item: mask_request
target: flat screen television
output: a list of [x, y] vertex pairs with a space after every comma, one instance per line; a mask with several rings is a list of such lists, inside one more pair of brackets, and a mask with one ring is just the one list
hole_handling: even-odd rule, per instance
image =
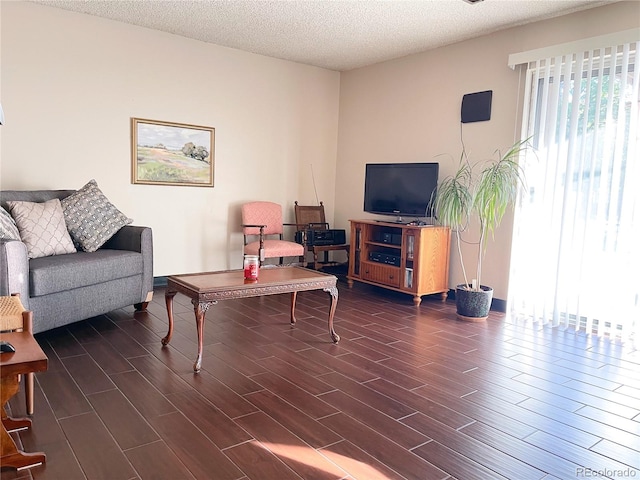
[[375, 164], [366, 164], [365, 178], [364, 211], [368, 213], [397, 216], [396, 221], [403, 222], [402, 217], [435, 217], [432, 206], [438, 181], [439, 163], [377, 163]]

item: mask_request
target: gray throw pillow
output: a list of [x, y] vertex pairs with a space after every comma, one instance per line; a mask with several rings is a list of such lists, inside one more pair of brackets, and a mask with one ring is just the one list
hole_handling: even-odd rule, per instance
[[0, 206], [0, 240], [20, 240], [20, 235], [17, 227], [13, 218], [4, 208]]
[[57, 198], [43, 203], [37, 203], [22, 201], [11, 201], [7, 204], [19, 231], [21, 240], [27, 247], [29, 259], [77, 252], [67, 230], [60, 202]]
[[93, 252], [97, 250], [125, 225], [130, 224], [133, 220], [127, 217], [111, 203], [99, 188], [95, 180], [91, 180], [84, 186], [61, 201], [62, 207], [69, 232], [75, 244], [82, 250], [88, 252]]

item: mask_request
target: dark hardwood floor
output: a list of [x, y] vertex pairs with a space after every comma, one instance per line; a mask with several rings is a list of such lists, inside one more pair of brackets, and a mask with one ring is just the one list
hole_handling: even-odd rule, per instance
[[[175, 297], [176, 331], [169, 347], [160, 347], [168, 325], [163, 290], [158, 289], [147, 313], [134, 314], [132, 307], [35, 336], [49, 357], [49, 370], [36, 375], [36, 409], [33, 428], [18, 435], [25, 451], [45, 451], [47, 464], [24, 471], [2, 470], [1, 479], [301, 479], [511, 479], [640, 478], [640, 355], [629, 346], [557, 329], [512, 324], [496, 313], [486, 323], [472, 324], [456, 321], [453, 304], [426, 297], [419, 309], [413, 306], [411, 297], [357, 284], [351, 290], [340, 281], [335, 327], [342, 339], [337, 346], [331, 343], [326, 324], [329, 296], [319, 291], [298, 294], [296, 327], [288, 326], [289, 295], [225, 301], [211, 307], [206, 317], [203, 369], [199, 375], [191, 371], [196, 351], [196, 335], [192, 307], [184, 295]], [[23, 392], [10, 401], [12, 415], [25, 414]]]

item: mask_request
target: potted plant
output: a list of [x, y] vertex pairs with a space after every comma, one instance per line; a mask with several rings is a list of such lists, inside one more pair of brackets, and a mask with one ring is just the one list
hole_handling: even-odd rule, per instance
[[[455, 298], [458, 319], [468, 321], [485, 321], [488, 315], [493, 294], [493, 288], [482, 285], [483, 258], [486, 251], [488, 238], [500, 224], [507, 207], [513, 206], [517, 198], [519, 185], [524, 185], [524, 173], [518, 162], [519, 156], [526, 147], [528, 140], [517, 142], [503, 155], [496, 151], [497, 158], [472, 165], [464, 149], [460, 161], [460, 166], [454, 174], [443, 179], [438, 186], [435, 201], [438, 223], [451, 228], [456, 238], [459, 258], [465, 283], [457, 285]], [[462, 233], [466, 231], [472, 221], [477, 221], [479, 226], [476, 256], [476, 277], [470, 283], [461, 246]]]

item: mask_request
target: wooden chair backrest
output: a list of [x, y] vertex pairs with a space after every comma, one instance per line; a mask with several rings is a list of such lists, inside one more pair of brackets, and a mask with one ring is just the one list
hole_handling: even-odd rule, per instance
[[295, 220], [298, 230], [314, 229], [315, 230], [324, 230], [328, 229], [328, 225], [326, 222], [323, 202], [320, 202], [319, 206], [300, 206], [296, 200], [294, 208], [295, 212]]

